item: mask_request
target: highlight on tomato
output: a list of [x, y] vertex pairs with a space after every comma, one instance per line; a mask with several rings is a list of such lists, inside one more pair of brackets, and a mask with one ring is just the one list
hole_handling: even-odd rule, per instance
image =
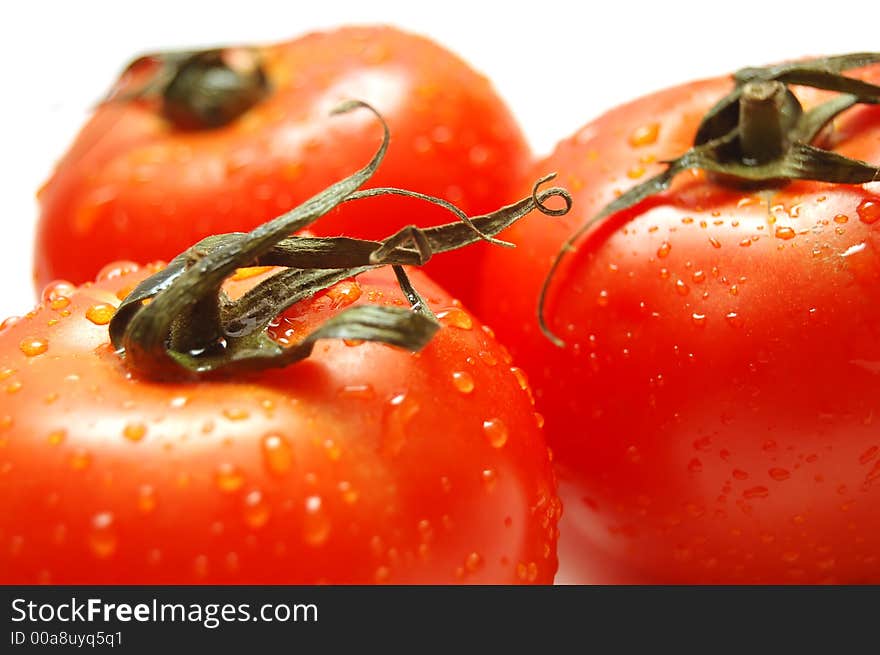
[[381, 241], [289, 235], [312, 226], [342, 201], [357, 202], [401, 189], [359, 189], [375, 171], [388, 146], [387, 127], [383, 144], [367, 166], [255, 230], [210, 236], [163, 265], [109, 264], [91, 284], [54, 283], [44, 290], [42, 305], [21, 319], [4, 323], [0, 340], [0, 576], [2, 583], [511, 583], [551, 583], [556, 569], [557, 524], [561, 511], [549, 455], [524, 375], [488, 329], [421, 272], [411, 269], [434, 255], [488, 239], [533, 209], [559, 215], [544, 204], [554, 196], [568, 200], [564, 189], [534, 189], [527, 198], [488, 214], [469, 217], [440, 200], [414, 195], [455, 214], [453, 222], [425, 229], [408, 227]]
[[[276, 44], [151, 54], [137, 59], [125, 70], [106, 101], [101, 102], [39, 194], [40, 213], [35, 250], [35, 277], [39, 289], [57, 278], [82, 283], [92, 279], [104, 263], [116, 259], [139, 261], [169, 259], [207, 235], [249, 229], [295, 206], [342, 177], [368, 159], [380, 134], [375, 123], [362, 114], [329, 121], [328, 111], [344, 99], [357, 97], [373, 104], [387, 120], [395, 137], [385, 162], [372, 182], [379, 186], [395, 186], [447, 199], [469, 215], [485, 213], [512, 199], [515, 184], [530, 162], [530, 153], [520, 129], [488, 80], [451, 52], [426, 39], [389, 27], [345, 27]], [[379, 239], [411, 223], [416, 214], [422, 227], [446, 222], [444, 211], [391, 195], [370, 202], [350, 203], [333, 211], [312, 228], [319, 234]], [[465, 301], [472, 286], [464, 281], [483, 244], [429, 262], [427, 271]]]
[[861, 53], [741, 70], [732, 77], [697, 81], [649, 95], [611, 111], [563, 142], [537, 168], [556, 170], [572, 193], [575, 210], [557, 223], [519, 223], [501, 236], [519, 244], [516, 260], [501, 248], [487, 252], [478, 314], [493, 326], [531, 377], [557, 464], [566, 511], [560, 550], [571, 581], [698, 583], [879, 583], [880, 441], [877, 428], [880, 356], [878, 286], [880, 279], [880, 107], [880, 54]]

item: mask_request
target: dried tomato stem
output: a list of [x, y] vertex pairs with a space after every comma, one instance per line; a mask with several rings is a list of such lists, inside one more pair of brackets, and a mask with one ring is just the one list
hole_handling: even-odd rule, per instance
[[780, 81], [757, 80], [748, 83], [744, 86], [739, 105], [739, 117], [740, 145], [745, 163], [763, 163], [780, 156], [786, 148], [788, 141], [787, 133], [791, 128], [783, 112], [787, 89]]
[[[536, 183], [531, 196], [486, 215], [469, 217], [445, 201], [422, 194], [395, 189], [357, 190], [372, 176], [384, 156], [390, 138], [387, 126], [375, 110], [361, 102], [347, 102], [333, 113], [366, 107], [378, 117], [384, 129], [384, 139], [368, 165], [292, 210], [248, 232], [211, 236], [176, 257], [166, 268], [139, 284], [121, 304], [110, 323], [110, 339], [129, 366], [144, 375], [160, 378], [203, 375], [218, 371], [245, 371], [284, 366], [307, 357], [318, 339], [341, 338], [378, 341], [417, 351], [426, 345], [440, 325], [407, 277], [402, 265], [421, 265], [434, 254], [456, 249], [481, 240], [496, 242], [495, 235], [534, 209], [548, 215], [564, 215], [572, 204], [567, 191], [555, 187], [538, 191], [538, 185], [555, 177], [547, 176]], [[411, 309], [365, 305], [353, 306], [328, 320], [295, 345], [283, 347], [268, 336], [268, 323], [286, 308], [346, 278], [383, 265], [392, 265], [404, 295], [412, 305]], [[408, 196], [446, 208], [460, 219], [448, 224], [422, 229], [410, 225], [380, 242], [346, 238], [290, 237], [345, 201], [387, 194]], [[233, 303], [220, 290], [225, 280], [239, 267], [268, 263], [288, 267], [264, 280]], [[552, 197], [562, 198], [565, 208], [549, 208], [546, 203]]]

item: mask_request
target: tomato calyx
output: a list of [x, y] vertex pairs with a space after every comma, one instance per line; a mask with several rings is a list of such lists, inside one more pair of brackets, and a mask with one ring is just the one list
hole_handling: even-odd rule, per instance
[[142, 56], [129, 65], [128, 71], [136, 70], [142, 63], [150, 63], [155, 67], [142, 85], [130, 91], [110, 97], [111, 101], [128, 101], [137, 99], [156, 98], [160, 101], [159, 112], [176, 130], [202, 130], [218, 128], [231, 123], [269, 95], [271, 87], [263, 67], [260, 54], [255, 48], [229, 47], [194, 51], [172, 51]]
[[[297, 207], [247, 233], [231, 233], [208, 237], [174, 258], [166, 268], [141, 282], [121, 303], [109, 324], [111, 342], [130, 368], [145, 376], [158, 378], [203, 376], [215, 372], [251, 371], [286, 366], [309, 356], [317, 340], [331, 338], [382, 342], [417, 352], [426, 345], [441, 325], [409, 281], [403, 266], [425, 264], [433, 254], [454, 250], [483, 240], [509, 247], [513, 246], [493, 236], [533, 210], [552, 216], [564, 215], [571, 208], [571, 197], [564, 188], [538, 188], [555, 177], [554, 173], [536, 181], [531, 196], [485, 215], [470, 217], [452, 204], [427, 195], [396, 188], [358, 189], [373, 175], [385, 155], [390, 137], [387, 125], [375, 109], [363, 102], [350, 101], [335, 109], [334, 114], [365, 108], [380, 120], [384, 131], [382, 143], [366, 166], [309, 199]], [[353, 306], [332, 317], [295, 344], [283, 347], [269, 336], [267, 326], [283, 310], [343, 280], [384, 265], [391, 265], [411, 308], [365, 305]], [[424, 229], [410, 225], [381, 241], [340, 237], [288, 236], [304, 229], [343, 202], [388, 194], [410, 197], [441, 206], [456, 216], [457, 221]], [[235, 301], [228, 300], [220, 287], [238, 268], [250, 266], [284, 266]], [[550, 207], [545, 203], [555, 196], [563, 201], [563, 207]]]
[[[811, 145], [825, 126], [839, 114], [857, 104], [880, 104], [880, 86], [843, 75], [843, 71], [880, 62], [880, 53], [855, 53], [807, 60], [759, 68], [745, 68], [733, 74], [734, 88], [711, 108], [702, 119], [691, 148], [675, 159], [663, 162], [667, 167], [664, 171], [629, 189], [585, 222], [560, 248], [545, 278], [539, 295], [537, 311], [539, 327], [544, 335], [557, 346], [564, 347], [566, 343], [550, 330], [544, 318], [546, 299], [550, 284], [566, 254], [574, 250], [574, 244], [596, 223], [667, 189], [678, 174], [691, 169], [704, 169], [717, 183], [739, 187], [781, 186], [793, 180], [807, 180], [843, 184], [862, 184], [880, 179], [880, 167]], [[841, 94], [806, 111], [791, 90], [790, 85], [808, 86]]]

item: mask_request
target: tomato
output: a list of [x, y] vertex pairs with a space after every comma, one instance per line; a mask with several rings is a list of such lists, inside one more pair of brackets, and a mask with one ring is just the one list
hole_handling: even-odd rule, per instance
[[[19, 321], [5, 324], [0, 344], [0, 581], [11, 583], [551, 583], [556, 567], [555, 534], [560, 508], [547, 450], [530, 403], [526, 380], [488, 330], [420, 272], [410, 274], [444, 325], [420, 354], [370, 342], [319, 341], [310, 359], [286, 368], [203, 381], [152, 381], [130, 371], [109, 345], [107, 324], [119, 300], [152, 269], [123, 264], [107, 266], [97, 282], [76, 288], [63, 282], [46, 288], [43, 304]], [[284, 312], [272, 325], [280, 343], [357, 304], [400, 305], [406, 301], [387, 268], [346, 280]], [[269, 274], [262, 268], [240, 270], [224, 288], [233, 299]]]
[[[573, 195], [574, 211], [558, 221], [526, 220], [501, 235], [518, 244], [517, 255], [498, 249], [487, 253], [478, 314], [490, 323], [530, 375], [559, 469], [561, 494], [566, 507], [560, 550], [570, 581], [700, 583], [879, 583], [880, 443], [877, 426], [880, 359], [880, 306], [876, 299], [880, 270], [880, 190], [877, 183], [849, 184], [805, 180], [740, 187], [696, 169], [682, 171], [668, 189], [605, 217], [587, 229], [563, 258], [550, 283], [544, 312], [549, 329], [566, 343], [560, 349], [543, 336], [534, 317], [540, 288], [563, 242], [621, 193], [656, 174], [691, 146], [702, 115], [732, 88], [728, 77], [690, 83], [643, 97], [609, 112], [562, 143], [536, 169], [556, 170]], [[874, 163], [880, 162], [880, 107], [862, 105], [843, 112], [813, 143], [841, 155]], [[806, 109], [830, 97], [814, 88], [793, 87]], [[880, 80], [880, 65], [870, 65], [851, 75], [875, 84]]]
[[[259, 65], [264, 77], [244, 77], [242, 97], [236, 95], [233, 109], [242, 113], [226, 124], [210, 127], [224, 116], [207, 110], [197, 113], [202, 96], [181, 83], [167, 84], [163, 100], [149, 95], [133, 98], [152, 78], [165, 79], [157, 58], [140, 60], [122, 76], [111, 100], [99, 106], [39, 194], [41, 213], [37, 229], [35, 273], [38, 289], [56, 278], [81, 283], [93, 278], [102, 265], [117, 258], [141, 261], [168, 259], [208, 234], [249, 229], [308, 198], [368, 158], [381, 130], [368, 116], [330, 117], [329, 113], [342, 99], [367, 100], [383, 114], [395, 136], [385, 162], [373, 180], [372, 186], [394, 186], [442, 197], [474, 216], [506, 202], [531, 156], [520, 130], [489, 82], [456, 56], [428, 40], [387, 27], [349, 27], [250, 50], [228, 49], [220, 63], [239, 70]], [[320, 234], [380, 238], [413, 221], [413, 200], [386, 197], [347, 205], [323, 220], [315, 229]], [[479, 253], [479, 247], [430, 262], [427, 271], [458, 295], [466, 296], [472, 285], [462, 283]], [[449, 215], [439, 208], [419, 208], [420, 224], [431, 225], [448, 221]], [[195, 64], [188, 60], [179, 70], [191, 70]], [[193, 112], [204, 122], [194, 129]]]

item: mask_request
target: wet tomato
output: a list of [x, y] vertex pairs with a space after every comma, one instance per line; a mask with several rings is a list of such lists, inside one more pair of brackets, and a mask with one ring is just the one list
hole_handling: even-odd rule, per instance
[[[371, 342], [319, 341], [310, 359], [287, 368], [203, 381], [151, 381], [131, 372], [109, 345], [107, 325], [121, 299], [151, 270], [125, 264], [106, 267], [96, 282], [77, 288], [63, 282], [46, 288], [39, 308], [15, 322], [5, 323], [0, 342], [0, 581], [15, 583], [550, 583], [556, 568], [556, 525], [560, 510], [547, 451], [524, 376], [488, 330], [418, 271], [411, 274], [443, 324], [427, 347], [418, 354]], [[359, 304], [406, 305], [393, 276], [386, 268], [340, 282], [317, 296], [292, 306], [272, 323], [270, 333], [283, 344], [342, 310]], [[240, 270], [224, 287], [233, 299], [269, 273], [263, 268]]]
[[[56, 278], [80, 283], [92, 279], [102, 264], [115, 259], [142, 261], [168, 259], [206, 235], [249, 229], [308, 198], [368, 158], [381, 131], [367, 115], [330, 118], [329, 113], [341, 100], [358, 99], [371, 103], [384, 115], [395, 138], [372, 185], [401, 187], [445, 198], [472, 216], [494, 208], [512, 196], [512, 186], [529, 161], [529, 151], [520, 130], [489, 82], [455, 55], [428, 40], [387, 27], [354, 27], [313, 34], [277, 45], [140, 59], [122, 76], [111, 100], [99, 106], [38, 196], [41, 208], [35, 252], [35, 273], [38, 289]], [[389, 197], [343, 206], [314, 228], [321, 234], [380, 238], [412, 222], [413, 200]], [[428, 264], [430, 274], [465, 301], [473, 285], [462, 283], [482, 245]], [[448, 214], [438, 208], [419, 208], [421, 226], [448, 221]]]
[[[664, 160], [674, 160], [691, 147], [701, 118], [732, 87], [729, 77], [691, 83], [650, 95], [609, 112], [564, 142], [537, 168], [557, 171], [574, 196], [574, 212], [556, 222], [525, 220], [502, 235], [518, 244], [517, 258], [500, 249], [488, 252], [479, 311], [530, 374], [560, 471], [560, 488], [566, 507], [560, 558], [570, 580], [613, 582], [879, 582], [880, 440], [878, 433], [880, 378], [880, 307], [876, 298], [880, 272], [880, 186], [863, 177], [859, 183], [763, 180], [745, 186], [685, 164], [670, 186], [598, 221], [576, 240], [551, 279], [545, 309], [547, 325], [566, 345], [560, 349], [542, 335], [534, 316], [539, 290], [562, 244], [606, 205], [634, 186], [665, 170]], [[850, 108], [817, 132], [812, 144], [861, 161], [880, 162], [880, 108], [869, 105]], [[793, 86], [806, 111], [831, 97], [827, 92]], [[875, 85], [880, 79], [880, 66], [873, 64], [850, 74]], [[754, 173], [761, 162], [735, 161], [744, 175]]]

